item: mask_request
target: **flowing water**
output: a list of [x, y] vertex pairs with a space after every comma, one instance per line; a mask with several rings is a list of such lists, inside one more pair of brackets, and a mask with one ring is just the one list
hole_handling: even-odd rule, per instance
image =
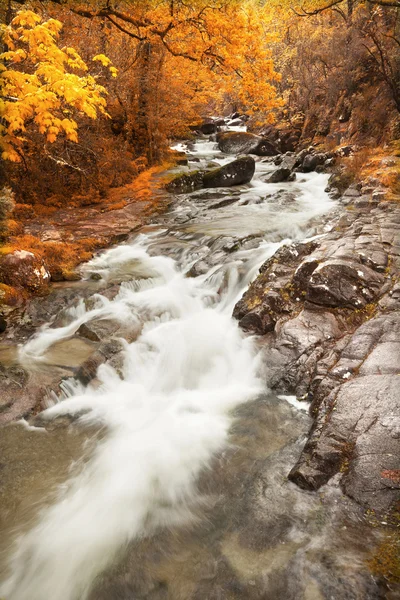
[[[244, 335], [231, 317], [234, 306], [265, 261], [285, 242], [315, 236], [317, 219], [334, 206], [324, 191], [327, 175], [302, 173], [294, 183], [268, 184], [263, 181], [274, 165], [258, 160], [255, 179], [245, 187], [198, 191], [178, 198], [169, 213], [120, 246], [105, 251], [81, 269], [85, 278], [99, 277], [110, 286], [119, 286], [113, 295], [95, 294], [91, 303], [79, 301], [65, 313], [62, 326], [48, 325], [19, 350], [19, 361], [39, 373], [59, 343], [73, 338], [81, 325], [110, 320], [135, 335], [124, 343], [118, 367], [114, 363], [101, 365], [94, 381], [85, 387], [72, 378], [64, 384], [65, 394], [45, 411], [41, 418], [50, 422], [61, 415], [78, 416], [72, 431], [91, 431], [92, 443], [80, 445], [68, 455], [73, 466], [57, 480], [54, 466], [37, 471], [53, 494], [43, 504], [36, 495], [37, 508], [18, 518], [19, 528], [7, 533], [7, 546], [3, 559], [4, 581], [0, 593], [6, 600], [194, 599], [360, 599], [381, 597], [363, 563], [367, 554], [366, 541], [374, 541], [369, 529], [363, 532], [362, 514], [332, 483], [319, 494], [303, 493], [285, 478], [299, 453], [311, 421], [298, 404], [269, 394], [264, 367], [269, 362], [258, 339]], [[191, 167], [203, 167], [213, 161], [223, 165], [233, 159], [220, 154], [213, 142], [199, 141], [190, 148]], [[51, 433], [25, 426], [18, 435], [36, 440]], [[63, 429], [63, 447], [72, 442]]]

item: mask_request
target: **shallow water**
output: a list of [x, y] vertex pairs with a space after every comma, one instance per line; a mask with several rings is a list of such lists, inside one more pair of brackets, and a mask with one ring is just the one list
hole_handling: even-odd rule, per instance
[[[75, 600], [108, 598], [192, 598], [311, 599], [377, 598], [377, 589], [363, 564], [367, 553], [364, 540], [375, 541], [369, 530], [362, 533], [362, 513], [331, 484], [320, 494], [304, 493], [286, 480], [286, 475], [298, 456], [311, 420], [286, 400], [269, 394], [265, 374], [266, 358], [257, 339], [243, 335], [231, 316], [234, 305], [257, 274], [259, 268], [284, 242], [314, 236], [317, 219], [335, 205], [324, 192], [327, 175], [309, 174], [292, 183], [268, 184], [262, 181], [273, 166], [259, 160], [254, 181], [243, 187], [199, 192], [179, 197], [169, 213], [126, 243], [100, 254], [81, 269], [88, 280], [95, 272], [105, 282], [121, 285], [113, 299], [97, 293], [89, 306], [83, 300], [71, 307], [65, 327], [45, 327], [18, 351], [21, 364], [37, 369], [56, 359], [64, 365], [62, 349], [74, 354], [74, 336], [81, 324], [110, 319], [140, 332], [133, 343], [125, 343], [120, 371], [105, 363], [99, 368], [95, 385], [70, 382], [64, 398], [46, 410], [42, 418], [50, 422], [61, 416], [78, 416], [78, 431], [104, 431], [100, 439], [81, 455], [87, 458], [37, 513], [35, 523], [20, 516], [21, 533], [6, 551], [7, 574], [0, 592], [7, 600]], [[191, 152], [202, 168], [211, 159], [227, 161], [210, 141], [199, 141]], [[221, 208], [209, 208], [229, 196], [233, 203]], [[34, 430], [31, 435], [42, 436], [48, 433]]]

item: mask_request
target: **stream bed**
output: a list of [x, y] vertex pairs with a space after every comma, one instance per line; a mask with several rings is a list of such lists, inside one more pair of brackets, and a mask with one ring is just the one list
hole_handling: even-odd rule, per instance
[[[334, 478], [317, 493], [302, 491], [286, 478], [298, 457], [311, 425], [306, 404], [268, 391], [267, 358], [261, 339], [243, 334], [231, 316], [234, 307], [262, 265], [283, 244], [325, 234], [318, 222], [336, 205], [325, 192], [326, 174], [298, 174], [296, 181], [278, 184], [264, 183], [274, 166], [270, 159], [257, 159], [255, 176], [250, 184], [229, 188], [205, 189], [177, 197], [168, 213], [132, 236], [127, 242], [102, 253], [81, 268], [88, 285], [100, 279], [103, 290], [76, 301], [18, 350], [18, 362], [38, 375], [51, 364], [74, 368], [91, 355], [93, 338], [76, 336], [83, 326], [98, 335], [103, 326], [119, 348], [86, 385], [74, 377], [64, 380], [62, 398], [50, 397], [49, 406], [33, 427], [22, 421], [5, 428], [2, 435], [2, 524], [0, 571], [3, 580], [0, 596], [6, 600], [354, 600], [385, 598], [366, 564], [380, 536], [365, 521], [362, 509], [342, 494]], [[234, 160], [220, 153], [214, 142], [199, 140], [194, 144], [177, 146], [189, 154], [189, 168], [205, 168]], [[175, 172], [185, 172], [188, 167], [178, 167]]]

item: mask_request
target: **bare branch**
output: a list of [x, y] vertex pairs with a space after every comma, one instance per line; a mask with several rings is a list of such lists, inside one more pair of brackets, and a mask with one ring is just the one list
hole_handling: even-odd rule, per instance
[[344, 0], [334, 0], [334, 1], [321, 8], [313, 10], [314, 11], [308, 11], [303, 7], [301, 7], [301, 12], [296, 11], [296, 9], [292, 8], [292, 11], [298, 16], [302, 17], [313, 16], [325, 11], [337, 5], [342, 3]]

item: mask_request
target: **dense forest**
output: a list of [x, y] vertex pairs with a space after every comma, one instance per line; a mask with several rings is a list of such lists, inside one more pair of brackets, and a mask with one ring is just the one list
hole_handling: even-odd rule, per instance
[[[360, 151], [352, 166], [357, 172], [372, 151], [400, 138], [400, 4], [395, 0], [278, 1], [238, 0], [107, 2], [65, 0], [36, 2], [8, 1], [1, 8], [3, 59], [1, 75], [1, 234], [4, 242], [3, 255], [13, 249], [32, 250], [48, 259], [52, 279], [73, 277], [72, 266], [86, 258], [101, 242], [90, 234], [77, 245], [64, 239], [65, 247], [40, 240], [32, 224], [34, 220], [57, 220], [59, 209], [90, 206], [102, 211], [124, 206], [123, 187], [141, 177], [135, 191], [140, 196], [150, 176], [173, 159], [168, 148], [173, 140], [187, 137], [207, 116], [246, 113], [249, 129], [279, 143], [281, 151], [299, 149], [313, 143], [331, 149], [344, 144], [356, 145]], [[3, 292], [12, 302], [14, 291], [5, 287]]]

